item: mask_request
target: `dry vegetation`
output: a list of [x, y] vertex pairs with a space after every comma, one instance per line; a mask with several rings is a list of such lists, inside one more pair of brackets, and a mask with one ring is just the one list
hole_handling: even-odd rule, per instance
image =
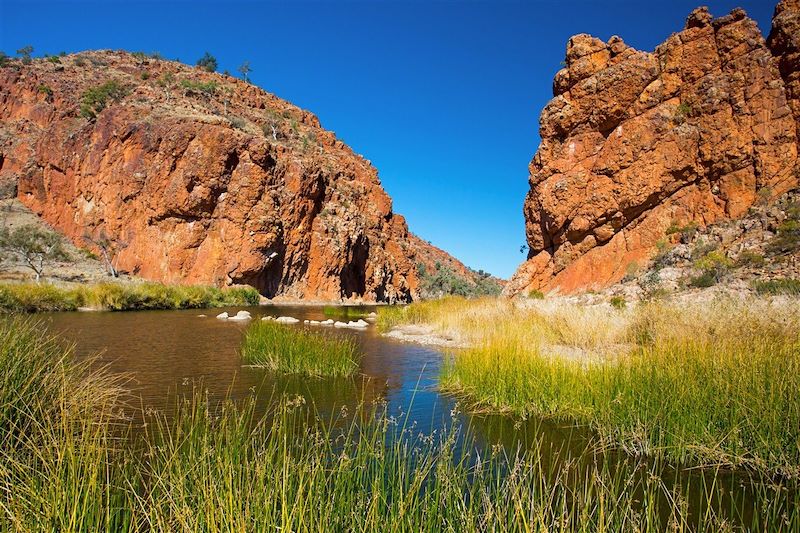
[[463, 395], [478, 409], [572, 420], [592, 426], [605, 438], [633, 453], [660, 456], [684, 463], [744, 465], [754, 469], [800, 474], [800, 321], [800, 307], [795, 299], [718, 300], [702, 303], [651, 302], [620, 309], [609, 305], [581, 306], [557, 299], [517, 302], [489, 299], [472, 301], [453, 298], [382, 311], [378, 323], [384, 330], [403, 323], [429, 324], [440, 333], [463, 339], [471, 347], [447, 357], [440, 380], [442, 389]]

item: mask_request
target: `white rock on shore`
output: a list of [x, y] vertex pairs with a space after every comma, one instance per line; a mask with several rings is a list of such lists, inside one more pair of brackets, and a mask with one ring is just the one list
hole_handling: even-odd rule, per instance
[[344, 322], [338, 321], [333, 324], [335, 328], [364, 329], [368, 326], [368, 323], [360, 319], [357, 321], [350, 321], [346, 323]]

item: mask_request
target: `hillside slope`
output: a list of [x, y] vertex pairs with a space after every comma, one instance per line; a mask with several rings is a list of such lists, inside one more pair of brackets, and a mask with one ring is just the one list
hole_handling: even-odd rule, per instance
[[409, 239], [411, 248], [415, 255], [420, 282], [419, 288], [422, 298], [434, 298], [449, 294], [454, 294], [464, 296], [472, 296], [495, 295], [500, 294], [505, 281], [481, 270], [476, 271], [441, 249], [411, 233]]
[[566, 66], [554, 76], [554, 97], [541, 113], [540, 124], [541, 144], [530, 165], [530, 188], [524, 207], [529, 255], [505, 290], [511, 295], [539, 289], [567, 292], [605, 287], [621, 280], [632, 265], [646, 263], [670, 227], [701, 226], [742, 217], [755, 202], [772, 201], [800, 185], [798, 155], [800, 32], [800, 0], [784, 0], [777, 6], [769, 41], [740, 8], [715, 20], [704, 7], [690, 13], [684, 29], [668, 38], [651, 53], [634, 50], [616, 36], [605, 42], [588, 35], [573, 36], [567, 45]]
[[134, 275], [169, 283], [250, 284], [266, 296], [326, 300], [354, 298], [377, 301], [407, 301], [417, 296], [419, 278], [405, 220], [392, 211], [392, 201], [382, 188], [375, 167], [321, 127], [315, 116], [242, 80], [142, 54], [100, 51], [23, 62], [13, 60], [0, 69], [0, 188], [6, 197], [14, 196], [77, 245], [91, 248], [90, 240], [104, 235], [117, 244], [119, 269]]

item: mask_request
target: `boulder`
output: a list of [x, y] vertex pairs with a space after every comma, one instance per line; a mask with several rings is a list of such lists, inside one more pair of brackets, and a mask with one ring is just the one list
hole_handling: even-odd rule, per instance
[[252, 318], [250, 313], [249, 312], [244, 310], [239, 310], [235, 316], [233, 316], [229, 317], [229, 320], [249, 320]]
[[293, 324], [298, 323], [301, 321], [298, 319], [293, 317], [285, 316], [281, 316], [274, 320], [279, 323], [286, 324]]
[[227, 312], [223, 312], [217, 315], [216, 316], [217, 319], [221, 319], [224, 320], [229, 318], [229, 314]]

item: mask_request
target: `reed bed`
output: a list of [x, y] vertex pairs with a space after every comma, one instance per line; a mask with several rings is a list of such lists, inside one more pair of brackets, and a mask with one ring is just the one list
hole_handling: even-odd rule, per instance
[[39, 323], [13, 318], [0, 322], [0, 531], [114, 531], [115, 516], [127, 499], [108, 483], [112, 478], [122, 482], [117, 470], [124, 468], [125, 460], [117, 445], [126, 423], [120, 412], [123, 407], [121, 380], [108, 374], [91, 358], [78, 362], [73, 358], [71, 349], [45, 333]]
[[359, 306], [324, 306], [323, 311], [324, 315], [329, 318], [346, 319], [355, 319], [362, 318], [368, 315], [368, 312], [366, 308]]
[[553, 531], [610, 532], [614, 531], [792, 531], [800, 527], [800, 497], [795, 487], [766, 478], [750, 478], [754, 490], [748, 496], [734, 490], [743, 479], [723, 476], [663, 478], [663, 464], [640, 460], [620, 461], [592, 447], [576, 455], [538, 440], [523, 449], [480, 445], [474, 434], [454, 418], [450, 427], [432, 436], [415, 432], [413, 421], [391, 416], [385, 403], [360, 404], [323, 415], [301, 396], [276, 398], [261, 415], [254, 395], [239, 403], [211, 401], [200, 387], [180, 401], [171, 417], [149, 409], [134, 419], [147, 421], [141, 428], [118, 413], [124, 406], [118, 382], [90, 364], [75, 363], [70, 352], [32, 323], [13, 320], [0, 323], [0, 376], [3, 380], [0, 426], [0, 530], [5, 531], [303, 531]]
[[379, 322], [386, 329], [403, 322], [430, 324], [435, 330], [468, 340], [470, 348], [446, 356], [440, 379], [441, 389], [463, 396], [475, 409], [510, 413], [517, 416], [553, 417], [593, 427], [603, 438], [631, 453], [661, 457], [683, 464], [740, 466], [794, 476], [800, 475], [800, 339], [800, 307], [796, 300], [717, 300], [705, 303], [648, 303], [621, 310], [608, 305], [582, 306], [560, 299], [520, 303], [506, 301], [450, 299], [381, 312]]
[[[709, 477], [691, 481], [662, 479], [663, 464], [640, 461], [618, 463], [591, 449], [576, 457], [562, 450], [548, 448], [539, 440], [526, 449], [480, 449], [470, 430], [455, 423], [442, 434], [432, 436], [413, 432], [409, 420], [395, 420], [382, 405], [360, 405], [345, 417], [329, 419], [315, 412], [300, 398], [283, 398], [264, 418], [255, 417], [252, 400], [238, 406], [228, 402], [214, 409], [199, 396], [184, 401], [175, 420], [152, 423], [142, 496], [135, 498], [143, 522], [156, 531], [178, 530], [187, 531], [453, 531], [574, 531], [589, 532], [652, 531], [789, 530], [798, 525], [798, 495], [783, 485], [760, 483], [752, 499], [722, 496], [742, 480]], [[689, 493], [695, 497], [690, 510]]]
[[19, 283], [0, 284], [0, 312], [26, 312], [73, 311], [83, 307], [115, 311], [162, 309], [184, 309], [218, 307], [238, 305], [259, 305], [259, 295], [256, 290], [248, 287], [219, 288], [207, 286], [194, 286], [166, 285], [155, 283], [138, 283], [134, 284], [104, 283], [90, 285], [68, 286], [58, 286], [49, 284]]
[[264, 367], [274, 371], [289, 374], [298, 374], [319, 377], [346, 377], [355, 374], [359, 368], [357, 347], [354, 340], [348, 336], [336, 335], [329, 333], [316, 332], [293, 326], [289, 326], [268, 321], [259, 321], [250, 325], [245, 333], [241, 351], [244, 361], [250, 365]]

